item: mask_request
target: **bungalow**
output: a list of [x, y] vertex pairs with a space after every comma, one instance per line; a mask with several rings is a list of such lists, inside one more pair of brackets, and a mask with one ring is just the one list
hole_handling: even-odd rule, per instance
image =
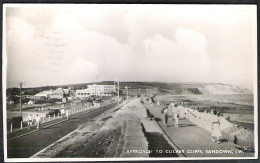
[[84, 89], [80, 90], [76, 90], [76, 97], [79, 98], [85, 98], [90, 96], [90, 90], [88, 89]]
[[34, 104], [34, 101], [30, 100], [27, 104]]
[[64, 94], [68, 96], [70, 93], [70, 89], [63, 89], [64, 93]]
[[63, 89], [61, 88], [59, 88], [53, 91], [53, 95], [52, 98], [58, 99], [62, 99], [65, 95], [65, 93]]
[[39, 98], [52, 98], [53, 94], [53, 91], [51, 90], [46, 90], [48, 91], [43, 91], [38, 93], [35, 95], [34, 96], [34, 97]]
[[14, 105], [14, 101], [10, 100], [12, 101], [8, 101], [8, 104], [12, 105], [13, 103]]

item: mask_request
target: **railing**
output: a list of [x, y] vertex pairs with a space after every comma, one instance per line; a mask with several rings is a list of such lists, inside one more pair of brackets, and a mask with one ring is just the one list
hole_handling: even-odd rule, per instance
[[[65, 111], [65, 114], [61, 114], [59, 113], [55, 115], [55, 113], [53, 116], [41, 117], [40, 120], [40, 124], [42, 125], [50, 122], [59, 121], [61, 119], [67, 118], [67, 119], [72, 115], [74, 115], [88, 110], [92, 108], [99, 108], [100, 106], [100, 105], [98, 106], [79, 106], [75, 108], [70, 109]], [[10, 125], [10, 129], [8, 126], [8, 133], [11, 133], [19, 131], [24, 129], [28, 129], [30, 127], [35, 127], [36, 125], [36, 118], [32, 119], [32, 125], [30, 126], [28, 125], [28, 121], [21, 121], [20, 126], [15, 128], [14, 127], [12, 123]]]
[[[219, 117], [220, 121], [220, 129], [222, 134], [222, 138], [226, 139], [229, 141], [234, 142], [239, 145], [244, 146], [251, 147], [249, 148], [254, 149], [254, 144], [253, 133], [248, 130], [241, 128], [240, 128], [226, 120], [224, 117]], [[190, 108], [184, 107], [180, 110], [182, 114], [187, 116], [186, 118], [190, 121], [199, 126], [211, 132], [211, 123], [212, 115], [208, 113], [198, 112], [197, 110], [193, 110]], [[191, 114], [193, 117], [188, 116]]]

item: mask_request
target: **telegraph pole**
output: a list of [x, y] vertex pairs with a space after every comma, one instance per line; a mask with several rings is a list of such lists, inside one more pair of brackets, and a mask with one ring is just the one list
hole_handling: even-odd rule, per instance
[[118, 106], [119, 104], [119, 81], [114, 81], [114, 83], [117, 82], [118, 84]]
[[118, 83], [118, 106], [119, 104], [119, 81], [117, 81]]
[[128, 93], [129, 89], [128, 91], [129, 88], [127, 86], [127, 102], [129, 99], [129, 91]]
[[22, 88], [23, 82], [21, 82], [19, 83], [20, 89], [20, 114], [22, 117]]
[[127, 102], [128, 100], [128, 87], [126, 85], [125, 89], [127, 90]]

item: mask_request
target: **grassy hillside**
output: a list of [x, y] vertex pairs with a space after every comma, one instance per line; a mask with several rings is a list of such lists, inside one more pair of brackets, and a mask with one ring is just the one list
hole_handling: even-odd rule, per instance
[[[225, 84], [215, 83], [176, 83], [156, 82], [120, 82], [120, 89], [124, 89], [127, 85], [131, 90], [136, 89], [140, 89], [140, 91], [147, 91], [147, 89], [156, 91], [157, 93], [162, 94], [231, 94], [250, 93], [250, 91], [239, 87]], [[31, 88], [23, 88], [23, 90], [22, 90], [24, 94], [33, 95], [44, 90], [55, 89], [60, 87], [65, 88], [71, 87], [73, 90], [87, 88], [87, 85], [94, 84], [100, 84], [104, 85], [117, 84], [112, 81], [103, 81], [101, 82], [84, 83], [78, 84], [61, 85], [55, 86], [50, 86]], [[7, 90], [7, 95], [14, 95], [19, 94], [19, 89], [17, 88], [10, 88], [8, 89]]]

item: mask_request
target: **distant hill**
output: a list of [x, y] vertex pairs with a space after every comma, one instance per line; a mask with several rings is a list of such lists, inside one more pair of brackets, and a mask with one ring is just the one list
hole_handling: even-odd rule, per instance
[[[142, 89], [140, 90], [152, 89], [156, 90], [157, 93], [164, 94], [207, 94], [211, 95], [218, 94], [253, 94], [247, 89], [238, 87], [238, 86], [231, 85], [218, 83], [177, 83], [155, 82], [138, 82], [132, 81], [134, 82], [120, 82], [120, 89], [122, 89], [126, 86], [130, 87], [130, 89]], [[23, 92], [30, 94], [35, 94], [41, 91], [51, 89], [55, 89], [59, 87], [66, 88], [70, 87], [75, 90], [76, 89], [82, 89], [87, 88], [87, 85], [92, 84], [100, 84], [104, 85], [117, 84], [112, 81], [102, 81], [100, 82], [84, 83], [78, 84], [74, 84], [55, 86], [49, 86], [33, 88], [23, 88]], [[8, 94], [16, 94], [19, 92], [17, 88], [11, 88], [7, 89]]]
[[[160, 92], [160, 93], [181, 94], [208, 94], [212, 95], [217, 94], [253, 94], [249, 90], [245, 88], [241, 88], [238, 86], [231, 85], [218, 83], [175, 83], [155, 82], [120, 82], [120, 89], [125, 88], [125, 85], [126, 86], [130, 87], [130, 89], [154, 89]], [[69, 87], [75, 88], [77, 89], [82, 88], [86, 88], [88, 84], [114, 84], [114, 82], [112, 81], [101, 81], [103, 82], [89, 83], [82, 84], [66, 85]]]

